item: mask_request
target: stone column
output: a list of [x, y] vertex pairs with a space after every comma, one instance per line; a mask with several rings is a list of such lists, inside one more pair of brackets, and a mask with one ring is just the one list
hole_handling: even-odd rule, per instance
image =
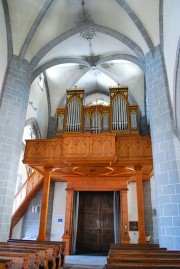
[[151, 134], [153, 154], [154, 170], [154, 176], [156, 192], [156, 204], [158, 224], [159, 241], [160, 247], [166, 247], [169, 249], [180, 249], [180, 170], [180, 142], [176, 135], [173, 117], [173, 113], [170, 99], [168, 82], [164, 60], [160, 46], [157, 46], [153, 57], [149, 52], [146, 56], [146, 75], [147, 95]]
[[8, 67], [8, 69], [4, 83], [0, 100], [0, 241], [5, 241], [9, 238], [9, 234], [11, 221], [11, 217], [13, 205], [13, 200], [15, 193], [16, 184], [22, 141], [28, 101], [30, 85], [30, 80], [31, 72], [29, 64], [27, 61], [20, 59], [17, 56], [13, 55]]
[[70, 255], [71, 244], [72, 226], [72, 219], [73, 209], [74, 193], [74, 189], [68, 189], [67, 187], [66, 192], [67, 190], [66, 201], [66, 210], [65, 221], [64, 234], [62, 238], [62, 239], [66, 244], [66, 255]]
[[145, 229], [144, 209], [144, 202], [143, 193], [142, 176], [142, 167], [135, 167], [136, 175], [136, 181], [137, 199], [138, 217], [138, 222], [139, 238], [138, 243], [141, 244], [146, 244]]
[[121, 243], [125, 244], [129, 244], [130, 243], [129, 230], [128, 212], [128, 205], [127, 194], [127, 190], [123, 190], [119, 193], [121, 194], [120, 198], [121, 196], [121, 203], [120, 201], [121, 207]]
[[50, 186], [51, 176], [51, 168], [45, 168], [45, 172], [43, 186], [42, 198], [41, 209], [40, 220], [40, 224], [39, 231], [38, 240], [46, 240], [46, 236], [47, 220], [48, 209], [49, 197]]

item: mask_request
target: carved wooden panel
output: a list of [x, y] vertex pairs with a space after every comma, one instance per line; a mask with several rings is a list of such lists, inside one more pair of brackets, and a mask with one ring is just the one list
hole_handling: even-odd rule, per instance
[[118, 161], [125, 159], [127, 159], [131, 160], [131, 161], [140, 159], [142, 160], [149, 159], [149, 161], [152, 157], [152, 153], [151, 142], [150, 138], [145, 138], [138, 136], [140, 137], [134, 136], [136, 137], [131, 137], [130, 139], [120, 138], [120, 136], [117, 140], [116, 145], [117, 155]]
[[64, 156], [72, 157], [83, 156], [87, 156], [89, 152], [89, 148], [88, 147], [89, 141], [88, 137], [84, 136], [75, 136], [71, 135], [69, 136], [65, 136], [63, 142]]
[[33, 163], [37, 164], [42, 163], [42, 164], [48, 162], [46, 161], [54, 162], [62, 159], [63, 151], [63, 142], [62, 138], [58, 138], [60, 139], [52, 140], [30, 140], [26, 141], [26, 146], [24, 159], [24, 163], [29, 163], [29, 164]]
[[92, 136], [90, 139], [90, 148], [91, 150], [90, 155], [99, 156], [99, 155], [104, 156], [110, 156], [115, 155], [115, 137], [113, 136], [104, 136], [100, 135], [102, 136]]
[[105, 135], [99, 134], [101, 135], [95, 134], [86, 134], [88, 135], [82, 134], [75, 135], [71, 134], [73, 135], [64, 135], [64, 139], [63, 143], [64, 147], [64, 156], [67, 157], [83, 157], [81, 156], [88, 157], [100, 157], [107, 158], [107, 156], [114, 157], [115, 155], [115, 134], [103, 134]]

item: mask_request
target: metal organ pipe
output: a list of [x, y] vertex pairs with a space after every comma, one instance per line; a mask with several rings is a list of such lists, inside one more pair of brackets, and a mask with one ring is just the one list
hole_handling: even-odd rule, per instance
[[73, 118], [73, 131], [77, 131], [76, 126], [77, 128], [77, 99], [74, 99], [74, 103]]
[[127, 108], [127, 106], [126, 101], [122, 97], [121, 95], [117, 95], [114, 99], [112, 103], [112, 115], [113, 113], [112, 122], [112, 129], [115, 130], [126, 130], [128, 126]]
[[117, 130], [119, 130], [120, 114], [120, 99], [118, 95], [117, 100], [117, 108], [116, 112], [117, 116]]
[[77, 105], [77, 131], [80, 131], [80, 120], [81, 110], [81, 106], [79, 102]]
[[122, 130], [124, 130], [124, 123], [125, 117], [124, 104], [124, 100], [122, 99], [121, 98], [122, 102]]
[[113, 124], [112, 129], [115, 130], [115, 126], [114, 115], [115, 113], [114, 102], [112, 103], [112, 107], [113, 113], [112, 111], [113, 116], [112, 119], [113, 117], [112, 122], [112, 126]]
[[119, 98], [119, 115], [120, 113], [119, 118], [119, 126], [118, 130], [122, 130], [122, 100], [120, 96], [118, 96]]
[[70, 108], [69, 110], [69, 105], [68, 103], [67, 110], [67, 117], [66, 126], [66, 130], [69, 131], [69, 115], [70, 117], [69, 112]]
[[74, 101], [76, 100], [73, 100], [72, 103], [71, 116], [71, 131], [74, 131], [74, 114], [75, 102]]
[[116, 117], [117, 109], [117, 99], [115, 99], [114, 103], [114, 107], [115, 111], [114, 115], [115, 129], [116, 131], [117, 129], [117, 115]]
[[75, 121], [76, 125], [76, 131], [79, 131], [79, 104], [78, 100], [75, 101], [77, 102], [76, 109], [76, 123]]

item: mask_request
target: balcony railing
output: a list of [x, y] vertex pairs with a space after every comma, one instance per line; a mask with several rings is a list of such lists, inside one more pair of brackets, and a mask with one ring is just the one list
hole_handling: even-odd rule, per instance
[[15, 196], [14, 200], [13, 209], [13, 214], [17, 209], [23, 202], [27, 196], [35, 187], [43, 178], [43, 175], [36, 171], [32, 173], [29, 178], [28, 178], [20, 189]]

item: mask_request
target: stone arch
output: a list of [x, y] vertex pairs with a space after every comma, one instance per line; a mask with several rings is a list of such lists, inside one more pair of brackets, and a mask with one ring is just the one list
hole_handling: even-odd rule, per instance
[[58, 58], [47, 62], [40, 66], [36, 69], [34, 71], [32, 75], [31, 81], [33, 82], [33, 81], [39, 74], [43, 72], [47, 69], [56, 65], [67, 63], [75, 63], [81, 65], [89, 66], [89, 63], [88, 62], [81, 59], [73, 58]]
[[126, 54], [114, 54], [116, 55], [111, 55], [101, 58], [97, 63], [97, 65], [100, 65], [108, 61], [117, 60], [126, 60], [131, 62], [135, 64], [145, 72], [145, 66], [144, 61], [143, 61], [140, 59], [132, 55]]
[[[34, 69], [35, 68], [41, 59], [51, 50], [57, 45], [59, 44], [70, 37], [80, 32], [83, 29], [80, 27], [75, 27], [61, 34], [49, 42], [43, 47], [39, 50], [37, 54], [35, 55], [31, 61], [31, 65]], [[140, 59], [144, 60], [144, 54], [141, 48], [132, 40], [125, 35], [119, 32], [107, 27], [95, 24], [94, 26], [96, 31], [110, 36], [120, 41], [130, 48]]]
[[125, 0], [116, 0], [117, 2], [123, 9], [128, 15], [133, 22], [136, 26], [141, 34], [147, 45], [152, 54], [154, 53], [154, 46], [152, 41], [146, 29], [141, 21], [136, 14], [131, 8]]

